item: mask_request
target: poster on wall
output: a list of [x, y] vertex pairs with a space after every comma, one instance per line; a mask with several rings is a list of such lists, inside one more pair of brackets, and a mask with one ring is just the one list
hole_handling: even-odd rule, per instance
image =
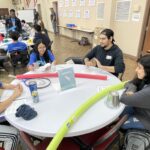
[[99, 20], [103, 20], [104, 18], [104, 2], [99, 2], [101, 3], [97, 3], [97, 19]]
[[80, 6], [85, 6], [85, 0], [80, 0]]
[[80, 10], [76, 10], [76, 18], [80, 18], [81, 17], [81, 13]]
[[140, 19], [140, 14], [141, 16], [140, 12], [134, 12], [132, 15], [132, 21], [137, 21], [137, 23]]
[[63, 17], [67, 17], [67, 12], [68, 11], [64, 10], [63, 15]]
[[118, 21], [129, 21], [129, 17], [131, 4], [131, 0], [121, 0], [123, 1], [118, 0], [116, 4], [116, 11], [115, 20]]
[[95, 0], [89, 0], [89, 6], [95, 6]]
[[69, 10], [68, 14], [68, 18], [72, 18], [73, 16], [73, 11], [71, 10]]
[[90, 18], [90, 11], [88, 10], [84, 10], [84, 18], [86, 19]]
[[63, 0], [59, 0], [58, 3], [58, 7], [63, 7], [64, 0], [63, 2]]
[[72, 6], [76, 6], [77, 1], [76, 0], [72, 0]]
[[65, 7], [69, 7], [69, 0], [65, 0]]

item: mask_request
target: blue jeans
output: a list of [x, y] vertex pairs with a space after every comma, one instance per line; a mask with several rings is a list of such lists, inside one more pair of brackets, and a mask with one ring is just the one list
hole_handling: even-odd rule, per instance
[[123, 124], [121, 128], [126, 129], [133, 129], [131, 128], [138, 129], [145, 129], [143, 125], [138, 119], [134, 117], [134, 111], [133, 107], [129, 106], [126, 106], [124, 110], [121, 115], [122, 116], [126, 114], [130, 115], [129, 116], [128, 120]]

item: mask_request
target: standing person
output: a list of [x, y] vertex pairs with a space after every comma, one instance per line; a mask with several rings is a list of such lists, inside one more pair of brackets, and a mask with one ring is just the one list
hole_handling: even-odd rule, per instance
[[55, 13], [53, 8], [50, 8], [51, 12], [50, 19], [51, 17], [52, 27], [53, 25], [54, 34], [57, 34], [57, 20], [56, 13]]
[[137, 67], [135, 71], [136, 73], [136, 78], [135, 78], [131, 81], [130, 81], [125, 85], [126, 89], [124, 93], [122, 95], [120, 99], [120, 101], [126, 105], [127, 105], [124, 110], [122, 114], [123, 115], [128, 114], [129, 116], [129, 118], [122, 127], [124, 129], [129, 129], [134, 128], [141, 129], [145, 129], [150, 131], [150, 55], [146, 55], [142, 57], [137, 61]]
[[125, 63], [124, 65], [123, 55], [121, 50], [114, 42], [114, 32], [110, 29], [105, 29], [101, 32], [100, 37], [100, 45], [98, 45], [95, 47], [84, 57], [84, 61], [85, 65], [90, 66], [95, 66], [95, 65], [99, 68], [109, 72], [117, 76], [120, 74], [118, 73], [123, 73], [125, 69]]
[[37, 23], [39, 19], [39, 14], [36, 10], [35, 8], [34, 10], [34, 24], [38, 24]]
[[21, 22], [20, 19], [16, 17], [15, 11], [16, 10], [12, 9], [10, 11], [10, 17], [6, 19], [6, 25], [5, 23], [7, 31], [18, 31], [20, 34], [22, 30]]

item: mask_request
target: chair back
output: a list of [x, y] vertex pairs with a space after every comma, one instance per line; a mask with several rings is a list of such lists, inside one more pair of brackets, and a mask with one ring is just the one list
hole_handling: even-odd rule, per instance
[[11, 61], [13, 66], [14, 63], [16, 65], [20, 60], [21, 64], [27, 64], [29, 60], [29, 58], [28, 51], [21, 51], [17, 50], [15, 51], [11, 53], [10, 54]]
[[26, 66], [27, 65], [29, 60], [29, 56], [28, 51], [24, 51], [16, 50], [17, 51], [12, 51], [14, 52], [10, 53], [11, 62], [13, 69], [14, 76], [15, 74], [16, 65], [17, 67], [20, 63], [22, 66]]

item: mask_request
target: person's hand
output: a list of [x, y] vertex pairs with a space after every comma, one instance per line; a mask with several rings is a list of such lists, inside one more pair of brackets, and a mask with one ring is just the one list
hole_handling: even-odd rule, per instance
[[14, 101], [17, 97], [21, 96], [22, 92], [23, 92], [23, 88], [21, 84], [16, 85], [16, 89], [15, 87], [12, 97], [14, 98]]
[[85, 64], [87, 66], [93, 66], [93, 63], [90, 61], [86, 61]]
[[129, 91], [125, 93], [127, 94], [125, 95], [129, 96], [135, 94], [131, 91]]
[[29, 71], [34, 71], [34, 66], [33, 65], [29, 65], [28, 68]]
[[95, 60], [98, 67], [99, 68], [103, 67], [102, 66], [100, 62], [97, 58], [94, 58], [94, 60]]

